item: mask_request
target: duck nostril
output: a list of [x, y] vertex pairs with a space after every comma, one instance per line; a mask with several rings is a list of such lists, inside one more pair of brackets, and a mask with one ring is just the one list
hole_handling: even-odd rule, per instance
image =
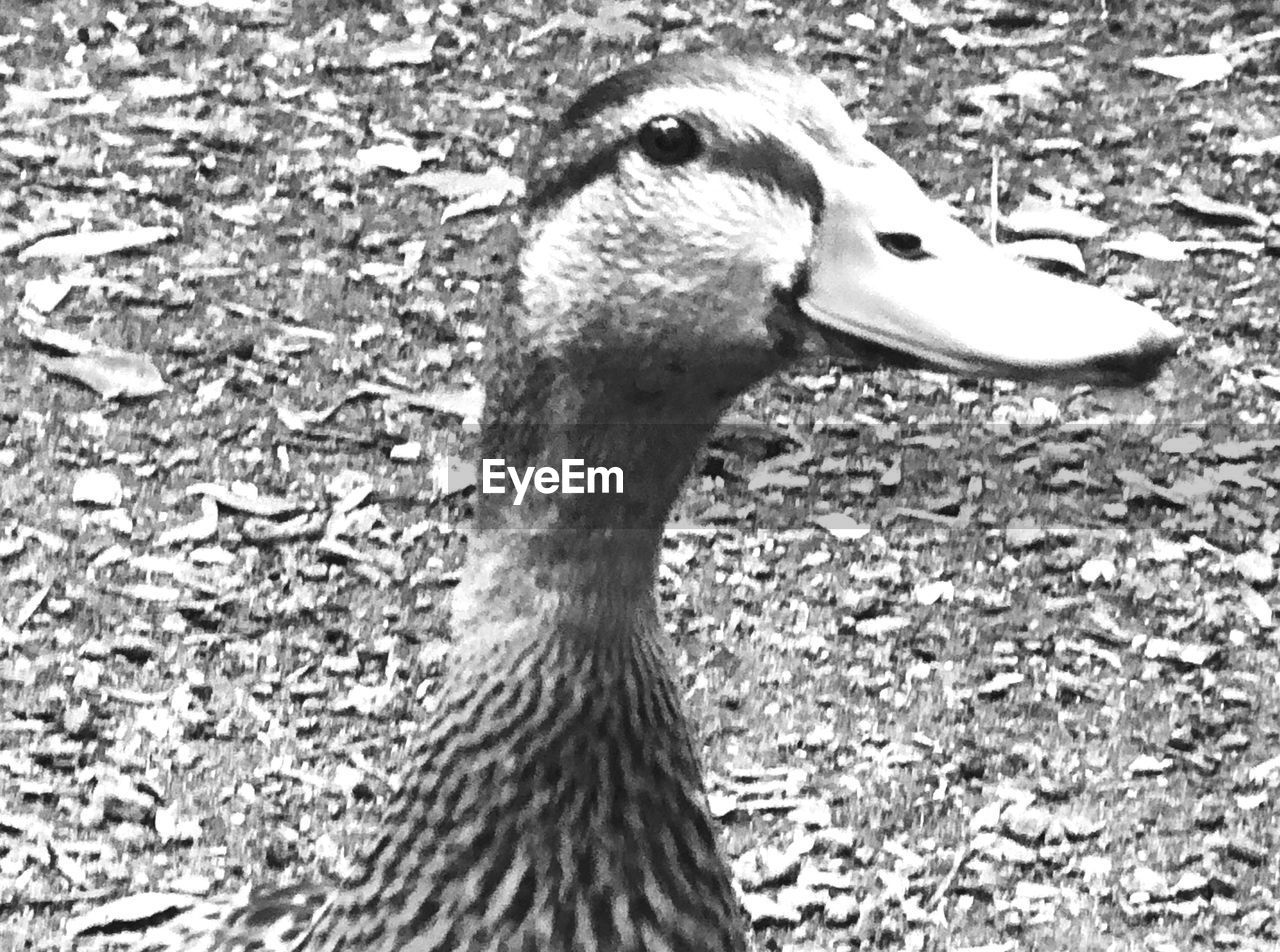
[[899, 258], [910, 261], [921, 260], [932, 257], [923, 247], [922, 241], [918, 235], [904, 232], [884, 232], [877, 234], [877, 240], [884, 249]]

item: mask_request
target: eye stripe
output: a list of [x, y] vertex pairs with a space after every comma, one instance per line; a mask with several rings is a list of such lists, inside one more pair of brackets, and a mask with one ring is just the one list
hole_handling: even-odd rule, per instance
[[560, 165], [543, 166], [540, 170], [546, 176], [530, 194], [526, 201], [526, 206], [530, 212], [537, 214], [557, 208], [571, 197], [599, 179], [616, 172], [623, 151], [630, 146], [632, 139], [628, 137], [603, 146], [585, 160], [570, 162]]
[[[821, 182], [810, 164], [792, 148], [774, 136], [762, 135], [739, 141], [733, 140], [714, 142], [708, 145], [704, 160], [711, 169], [740, 177], [777, 192], [808, 208], [815, 224], [821, 220], [825, 203]], [[616, 173], [623, 153], [634, 145], [634, 136], [629, 136], [601, 146], [586, 159], [542, 167], [545, 178], [531, 193], [526, 206], [533, 214], [541, 214], [559, 207], [571, 197], [599, 179]], [[674, 169], [669, 174], [679, 174]]]
[[820, 222], [824, 211], [825, 199], [821, 183], [811, 164], [785, 143], [773, 136], [764, 135], [742, 142], [723, 143], [707, 151], [711, 168], [734, 174], [776, 191], [800, 204], [809, 208], [812, 221], [816, 224]]

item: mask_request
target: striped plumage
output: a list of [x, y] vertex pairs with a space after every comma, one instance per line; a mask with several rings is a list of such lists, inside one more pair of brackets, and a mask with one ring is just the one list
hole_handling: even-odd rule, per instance
[[478, 495], [475, 526], [452, 617], [457, 644], [446, 686], [356, 883], [239, 910], [185, 949], [321, 952], [727, 952], [747, 947], [743, 917], [705, 800], [697, 748], [683, 714], [653, 590], [665, 519], [706, 435], [735, 396], [806, 352], [831, 346], [866, 363], [917, 363], [1011, 376], [1134, 381], [1149, 378], [1176, 347], [1177, 333], [1149, 312], [1093, 289], [1038, 275], [1001, 260], [925, 200], [904, 173], [860, 137], [826, 88], [788, 67], [714, 57], [672, 57], [624, 71], [587, 91], [568, 111], [533, 165], [521, 252], [493, 328], [488, 400], [480, 454], [523, 468], [575, 458], [624, 470], [622, 495]]

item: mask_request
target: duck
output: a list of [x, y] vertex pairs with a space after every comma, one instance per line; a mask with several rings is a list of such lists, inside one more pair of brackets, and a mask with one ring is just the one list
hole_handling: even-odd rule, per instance
[[569, 105], [535, 151], [519, 216], [519, 249], [489, 319], [485, 408], [476, 455], [516, 471], [557, 468], [567, 459], [618, 468], [626, 477], [618, 492], [517, 492], [510, 480], [477, 492], [468, 553], [452, 603], [453, 651], [447, 679], [356, 878], [315, 892], [291, 890], [239, 904], [169, 948], [311, 952], [744, 952], [748, 926], [706, 797], [698, 738], [685, 713], [654, 591], [666, 520], [717, 421], [751, 386], [807, 360], [834, 358], [854, 370], [896, 366], [1048, 383], [1135, 386], [1153, 379], [1178, 350], [1183, 335], [1156, 313], [1107, 290], [1029, 269], [981, 241], [860, 132], [840, 101], [821, 81], [785, 62], [711, 54], [669, 54], [623, 69], [593, 84]]

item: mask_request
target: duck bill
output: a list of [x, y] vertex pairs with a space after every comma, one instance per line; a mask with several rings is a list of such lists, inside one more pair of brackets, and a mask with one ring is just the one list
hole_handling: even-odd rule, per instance
[[797, 303], [837, 353], [954, 371], [1019, 379], [1041, 379], [1123, 385], [1151, 380], [1180, 344], [1181, 333], [1155, 313], [1112, 292], [1036, 271], [988, 246], [927, 198], [904, 171], [878, 152], [866, 165], [843, 166], [822, 176], [825, 202], [809, 262], [809, 285]]

